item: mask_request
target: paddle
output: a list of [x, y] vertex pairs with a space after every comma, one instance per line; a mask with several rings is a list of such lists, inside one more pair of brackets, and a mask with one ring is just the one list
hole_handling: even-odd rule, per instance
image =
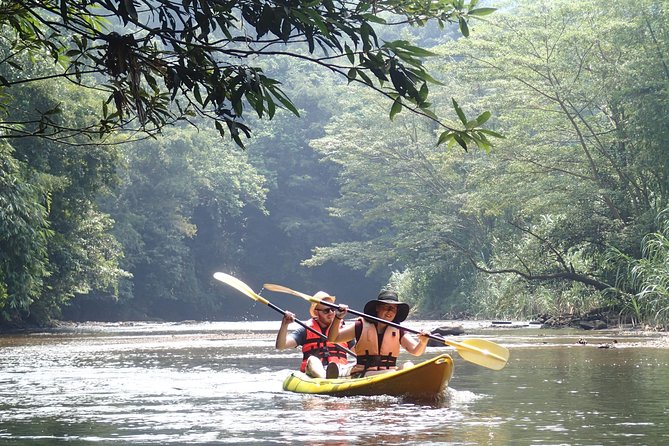
[[[508, 349], [493, 342], [481, 339], [467, 339], [460, 342], [451, 341], [435, 335], [429, 334], [428, 336], [433, 339], [455, 348], [459, 355], [465, 360], [484, 367], [495, 370], [500, 370], [505, 367], [509, 357], [509, 353]], [[272, 284], [264, 284], [263, 287], [271, 291], [292, 294], [312, 302], [320, 303], [335, 308], [340, 308], [337, 304], [330, 303], [280, 285]], [[405, 327], [391, 321], [387, 321], [364, 313], [349, 309], [348, 311], [354, 314], [379, 322], [417, 334], [422, 332]]]
[[[255, 293], [249, 286], [240, 280], [230, 275], [220, 272], [214, 273], [214, 278], [231, 286], [254, 300], [266, 305], [275, 310], [285, 316], [286, 311], [268, 301], [268, 300]], [[296, 318], [294, 321], [308, 330], [326, 340], [327, 336], [315, 330]], [[336, 347], [341, 349], [351, 355], [355, 357], [355, 353], [349, 349], [339, 345], [335, 344]]]

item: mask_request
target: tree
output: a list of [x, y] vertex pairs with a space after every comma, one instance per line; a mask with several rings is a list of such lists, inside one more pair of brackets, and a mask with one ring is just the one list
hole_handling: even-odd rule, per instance
[[348, 100], [339, 104], [340, 113], [326, 126], [326, 136], [312, 141], [312, 145], [325, 159], [338, 165], [340, 170], [341, 197], [334, 203], [330, 213], [349, 224], [355, 234], [350, 240], [316, 247], [313, 256], [303, 263], [310, 266], [319, 266], [329, 261], [338, 262], [351, 268], [388, 277], [395, 271], [393, 286], [402, 288], [404, 295], [423, 310], [443, 313], [456, 309], [456, 296], [465, 290], [473, 271], [463, 253], [481, 251], [482, 222], [462, 212], [466, 188], [463, 179], [461, 154], [436, 149], [430, 142], [434, 128], [408, 115], [396, 118], [396, 125], [389, 129], [379, 121], [377, 112], [381, 104], [359, 90], [355, 100]]
[[[638, 259], [644, 235], [655, 230], [654, 217], [666, 207], [669, 157], [666, 150], [667, 112], [666, 13], [657, 2], [619, 2], [604, 14], [598, 2], [516, 2], [474, 30], [470, 39], [459, 39], [431, 49], [444, 57], [436, 60], [447, 91], [457, 89], [467, 107], [495, 110], [494, 129], [508, 137], [488, 154], [476, 153], [455, 159], [430, 150], [425, 137], [434, 129], [400, 120], [404, 127], [374, 135], [369, 129], [374, 119], [361, 114], [342, 116], [328, 125], [328, 136], [313, 143], [323, 155], [341, 164], [345, 181], [335, 211], [359, 230], [360, 240], [319, 248], [309, 263], [335, 260], [357, 268], [387, 268], [389, 264], [420, 285], [449, 271], [469, 283], [478, 282], [472, 308], [483, 308], [476, 301], [487, 303], [487, 309], [517, 316], [539, 311], [573, 311], [611, 302], [624, 309], [628, 297], [616, 292], [617, 273], [624, 265], [609, 261], [612, 248]], [[447, 100], [439, 89], [433, 97], [435, 104]], [[459, 267], [461, 256], [470, 257], [470, 268]], [[428, 287], [434, 296], [447, 287]], [[472, 264], [483, 273], [474, 275]]]
[[[428, 84], [435, 82], [421, 61], [431, 53], [402, 40], [379, 41], [375, 28], [400, 24], [422, 25], [432, 19], [441, 24], [458, 23], [462, 34], [469, 35], [467, 19], [490, 15], [492, 8], [477, 8], [478, 0], [409, 1], [405, 2], [383, 1], [349, 3], [332, 1], [316, 2], [188, 0], [77, 0], [41, 1], [23, 0], [0, 5], [0, 23], [4, 27], [3, 64], [11, 67], [0, 73], [0, 82], [6, 94], [10, 87], [36, 81], [63, 77], [83, 87], [103, 90], [106, 95], [101, 107], [99, 124], [93, 127], [73, 127], [53, 122], [52, 115], [58, 112], [58, 104], [42, 109], [36, 117], [20, 122], [6, 120], [2, 125], [8, 137], [36, 135], [65, 140], [76, 134], [99, 135], [117, 128], [155, 133], [167, 124], [197, 116], [212, 118], [220, 134], [227, 133], [240, 146], [251, 133], [244, 111], [250, 108], [261, 118], [272, 118], [279, 106], [299, 114], [292, 102], [283, 92], [278, 81], [254, 64], [255, 60], [281, 54], [307, 61], [338, 74], [348, 81], [369, 87], [392, 100], [391, 117], [406, 108], [438, 122], [442, 130], [439, 142], [456, 142], [467, 148], [471, 143], [488, 148], [487, 132], [480, 128], [486, 119], [467, 120], [461, 113], [462, 126], [458, 128], [442, 122], [430, 109]], [[41, 58], [45, 56], [62, 68], [58, 73], [38, 74], [19, 60], [25, 54]]]
[[11, 155], [11, 149], [3, 142], [0, 147], [0, 325], [3, 320], [19, 321], [21, 315], [26, 313], [33, 302], [38, 299], [42, 290], [43, 278], [49, 271], [47, 251], [48, 240], [53, 233], [49, 228], [47, 217], [48, 205], [45, 199], [46, 182], [44, 178], [28, 180], [32, 174], [25, 165], [15, 160]]
[[[261, 177], [248, 161], [248, 154], [222, 144], [213, 131], [201, 131], [184, 125], [168, 129], [158, 138], [123, 145], [123, 154], [129, 164], [118, 185], [104, 201], [104, 207], [116, 222], [113, 233], [122, 245], [125, 256], [120, 265], [134, 277], [121, 283], [120, 306], [134, 316], [145, 315], [170, 319], [189, 317], [211, 317], [213, 311], [220, 310], [220, 305], [210, 287], [213, 271], [228, 270], [238, 264], [244, 237], [244, 213], [247, 207], [262, 208], [266, 192]], [[87, 304], [84, 300], [103, 301], [92, 292], [91, 296], [77, 299], [82, 306]]]
[[479, 106], [497, 104], [496, 125], [508, 138], [486, 161], [475, 164], [469, 180], [475, 189], [470, 198], [473, 212], [495, 217], [508, 228], [497, 232], [499, 242], [489, 258], [480, 259], [479, 268], [485, 272], [508, 273], [558, 289], [562, 280], [578, 288], [607, 292], [616, 306], [625, 307], [626, 295], [617, 293], [615, 286], [621, 265], [609, 262], [612, 248], [638, 259], [642, 237], [655, 229], [655, 216], [665, 208], [668, 199], [666, 174], [669, 161], [663, 142], [668, 126], [662, 116], [667, 114], [666, 12], [657, 1], [618, 2], [604, 14], [598, 2], [549, 2], [514, 4], [518, 7], [496, 15], [491, 27], [476, 29], [475, 37], [443, 47], [443, 54], [463, 62], [443, 67], [453, 76], [459, 78], [479, 100], [470, 102]]
[[[77, 293], [96, 292], [114, 294], [118, 278], [126, 274], [117, 265], [122, 254], [117, 243], [108, 233], [112, 223], [109, 216], [99, 211], [96, 201], [99, 193], [114, 184], [119, 159], [116, 146], [92, 144], [74, 137], [76, 144], [64, 145], [48, 138], [3, 140], [0, 159], [3, 182], [1, 189], [0, 234], [3, 270], [0, 274], [0, 288], [7, 291], [6, 299], [0, 299], [0, 324], [45, 323], [51, 318], [59, 316], [60, 307]], [[52, 116], [53, 123], [68, 122], [84, 127], [91, 123], [89, 107], [95, 96], [88, 91], [79, 89], [61, 80], [53, 80], [49, 86], [41, 84], [24, 85], [17, 89], [8, 107], [13, 110], [31, 110], [56, 99], [62, 103], [60, 114]]]

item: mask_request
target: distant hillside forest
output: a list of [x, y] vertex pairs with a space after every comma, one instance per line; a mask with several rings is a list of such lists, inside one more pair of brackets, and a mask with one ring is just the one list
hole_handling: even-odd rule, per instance
[[[602, 307], [625, 322], [667, 328], [669, 316], [669, 8], [661, 1], [525, 0], [458, 7], [459, 1], [444, 1], [449, 11], [430, 11], [438, 19], [422, 20], [412, 8], [359, 11], [349, 17], [326, 1], [317, 15], [266, 7], [239, 11], [261, 42], [278, 46], [261, 58], [223, 28], [235, 15], [202, 8], [191, 40], [211, 45], [215, 35], [239, 45], [218, 57], [174, 44], [175, 33], [144, 49], [152, 30], [139, 28], [140, 2], [119, 2], [117, 30], [137, 28], [147, 40], [115, 41], [121, 32], [93, 41], [76, 26], [89, 26], [74, 0], [49, 9], [50, 1], [0, 6], [0, 327], [44, 326], [55, 320], [228, 320], [277, 318], [276, 313], [212, 279], [216, 270], [232, 274], [260, 293], [263, 283], [278, 283], [309, 294], [325, 290], [358, 310], [383, 288], [393, 287], [412, 307], [412, 318], [531, 318], [539, 314], [583, 314]], [[295, 297], [262, 291], [275, 304], [307, 318], [307, 303]], [[181, 72], [146, 55], [170, 44], [179, 49], [170, 60]], [[206, 65], [234, 59], [237, 71]], [[42, 7], [63, 29], [38, 19]], [[168, 7], [156, 9], [155, 21], [169, 18]], [[93, 62], [105, 67], [99, 72], [87, 71]], [[131, 60], [124, 49], [144, 56]]]

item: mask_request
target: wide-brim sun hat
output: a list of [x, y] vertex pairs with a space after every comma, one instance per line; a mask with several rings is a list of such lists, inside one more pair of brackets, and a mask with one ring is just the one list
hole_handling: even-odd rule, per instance
[[[336, 299], [335, 296], [332, 296], [328, 293], [324, 291], [319, 291], [313, 295], [313, 298], [326, 301], [332, 303], [334, 303]], [[314, 318], [317, 317], [317, 313], [315, 309], [319, 302], [312, 302], [309, 311], [310, 315]]]
[[397, 312], [395, 317], [392, 322], [399, 323], [405, 320], [409, 314], [410, 308], [408, 304], [400, 301], [396, 293], [395, 292], [386, 290], [381, 292], [376, 299], [367, 302], [364, 307], [364, 313], [373, 316], [377, 318], [376, 307], [379, 303], [388, 304], [392, 304], [397, 306]]

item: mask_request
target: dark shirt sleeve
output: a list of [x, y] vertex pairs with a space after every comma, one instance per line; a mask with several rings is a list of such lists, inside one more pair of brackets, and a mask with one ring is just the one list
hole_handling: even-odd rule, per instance
[[306, 328], [302, 326], [299, 326], [299, 327], [289, 334], [289, 336], [293, 338], [296, 342], [297, 346], [301, 346], [305, 344], [306, 340]]

